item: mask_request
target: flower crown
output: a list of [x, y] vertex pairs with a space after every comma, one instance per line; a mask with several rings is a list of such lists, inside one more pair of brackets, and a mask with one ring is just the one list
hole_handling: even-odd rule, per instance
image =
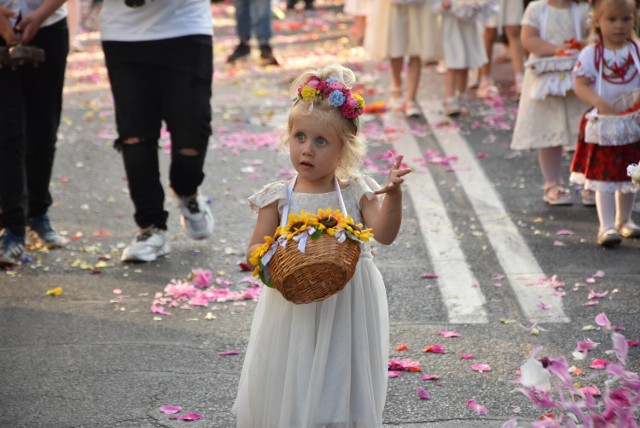
[[358, 122], [357, 118], [364, 112], [365, 103], [363, 98], [358, 94], [352, 93], [350, 89], [342, 83], [335, 77], [330, 77], [325, 80], [322, 80], [315, 76], [311, 76], [303, 85], [298, 88], [298, 94], [296, 99], [294, 99], [294, 104], [301, 100], [310, 101], [312, 102], [317, 99], [320, 101], [327, 99], [331, 107], [338, 108], [344, 118], [354, 121], [357, 129], [358, 127]]

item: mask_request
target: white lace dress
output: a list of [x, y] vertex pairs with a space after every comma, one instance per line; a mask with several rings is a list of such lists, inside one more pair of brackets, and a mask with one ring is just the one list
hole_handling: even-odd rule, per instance
[[[369, 428], [382, 427], [382, 414], [386, 398], [389, 334], [387, 297], [382, 277], [372, 258], [368, 243], [363, 245], [360, 258], [353, 277], [343, 290], [324, 301], [301, 305], [297, 305], [285, 300], [277, 290], [265, 286], [256, 306], [236, 400], [232, 410], [237, 417], [237, 428]], [[363, 195], [370, 199], [378, 197], [371, 192], [380, 186], [369, 176], [358, 176], [350, 179], [342, 193], [348, 214], [357, 222], [362, 222], [359, 203]], [[321, 194], [293, 193], [289, 213], [299, 213], [302, 208], [308, 212], [339, 207], [339, 200], [335, 191]], [[280, 214], [287, 200], [287, 182], [277, 182], [268, 185], [248, 199], [254, 211], [277, 200]]]
[[[547, 96], [544, 100], [533, 99], [529, 96], [536, 76], [527, 66], [524, 75], [523, 86], [519, 103], [518, 113], [510, 147], [516, 150], [523, 150], [562, 146], [572, 149], [577, 143], [580, 120], [589, 107], [577, 98], [572, 91], [564, 97], [556, 96]], [[548, 5], [545, 27], [545, 34], [540, 36], [554, 44], [561, 45], [564, 40], [577, 37], [571, 8], [561, 9]], [[531, 2], [525, 11], [522, 24], [527, 25], [541, 29], [542, 12], [545, 1]], [[580, 27], [584, 38], [587, 34], [589, 27], [587, 22], [589, 13], [589, 4], [584, 4], [578, 5]], [[567, 73], [567, 79], [572, 77]], [[536, 57], [531, 54], [530, 59]]]

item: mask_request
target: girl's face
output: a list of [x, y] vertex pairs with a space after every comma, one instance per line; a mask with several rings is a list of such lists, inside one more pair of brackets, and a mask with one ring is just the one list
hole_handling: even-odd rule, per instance
[[290, 157], [293, 166], [298, 174], [298, 183], [306, 185], [313, 189], [317, 189], [321, 192], [332, 190], [335, 173], [342, 151], [342, 142], [336, 131], [325, 125], [324, 121], [320, 120], [320, 115], [313, 112], [309, 114], [298, 113], [292, 120], [289, 138]]
[[633, 7], [629, 5], [629, 2], [623, 1], [605, 1], [600, 7], [599, 13], [596, 22], [596, 27], [600, 29], [604, 46], [609, 49], [619, 49], [625, 46], [629, 38], [631, 38], [634, 29], [635, 11]]

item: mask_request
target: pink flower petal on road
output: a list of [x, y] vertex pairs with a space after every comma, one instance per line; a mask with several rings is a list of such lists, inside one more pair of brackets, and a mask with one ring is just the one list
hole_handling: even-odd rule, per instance
[[474, 370], [480, 372], [486, 372], [491, 371], [491, 367], [487, 364], [477, 363], [476, 364], [472, 364], [471, 367]]
[[485, 152], [477, 152], [476, 154], [478, 158], [488, 158], [489, 156], [489, 154]]
[[600, 326], [605, 328], [606, 330], [610, 330], [611, 328], [611, 324], [608, 318], [604, 312], [599, 314], [595, 317], [595, 322]]
[[475, 359], [475, 356], [471, 354], [462, 354], [461, 356], [460, 354], [460, 359], [467, 360], [471, 360]]
[[230, 349], [232, 350], [222, 351], [218, 353], [218, 354], [222, 356], [237, 355], [239, 354], [239, 351], [236, 349]]
[[640, 341], [635, 341], [627, 339], [628, 346], [631, 347], [640, 346]]
[[171, 315], [171, 312], [167, 311], [163, 306], [153, 304], [151, 307], [151, 312], [163, 315]]
[[437, 375], [426, 375], [426, 374], [422, 376], [422, 380], [427, 381], [434, 380], [438, 380], [440, 377]]
[[193, 421], [197, 421], [201, 419], [201, 415], [198, 413], [186, 413], [186, 414], [179, 416], [173, 416], [168, 419], [172, 420]]
[[595, 306], [599, 304], [599, 301], [595, 300], [590, 300], [592, 301], [589, 301], [585, 303], [584, 302], [584, 306]]
[[593, 277], [600, 278], [604, 277], [605, 275], [604, 271], [600, 270], [598, 270], [593, 276]]
[[159, 410], [165, 414], [174, 414], [179, 412], [183, 409], [179, 406], [169, 405], [164, 405], [159, 408]]
[[403, 372], [402, 371], [394, 370], [389, 370], [388, 373], [388, 378], [394, 378], [402, 376]]
[[588, 296], [588, 299], [600, 298], [605, 297], [608, 293], [608, 291], [598, 292], [593, 289], [590, 289]]
[[573, 235], [574, 233], [573, 231], [566, 229], [561, 229], [556, 232], [556, 235], [561, 236]]
[[435, 345], [427, 345], [423, 350], [423, 352], [428, 353], [428, 352], [440, 354], [446, 354], [447, 352], [444, 346], [445, 345], [437, 344]]
[[432, 279], [437, 279], [438, 277], [438, 275], [434, 273], [424, 273], [420, 275], [421, 278]]
[[460, 333], [453, 331], [448, 331], [440, 330], [442, 331], [438, 331], [438, 334], [446, 338], [459, 337], [460, 335]]
[[419, 387], [417, 391], [419, 397], [423, 400], [430, 400], [430, 396], [429, 394], [424, 388], [420, 387]]
[[593, 361], [589, 367], [593, 369], [600, 370], [601, 370], [605, 369], [607, 365], [612, 364], [611, 362], [606, 360], [601, 359], [597, 359]]
[[539, 308], [543, 310], [548, 310], [552, 308], [552, 306], [544, 303], [545, 302], [540, 301], [538, 305]]
[[469, 399], [467, 402], [467, 408], [468, 408], [473, 411], [480, 414], [487, 414], [488, 412], [486, 407], [481, 405], [477, 403], [475, 399]]
[[553, 245], [558, 247], [562, 247], [567, 245], [561, 241], [555, 240], [557, 241], [554, 241]]

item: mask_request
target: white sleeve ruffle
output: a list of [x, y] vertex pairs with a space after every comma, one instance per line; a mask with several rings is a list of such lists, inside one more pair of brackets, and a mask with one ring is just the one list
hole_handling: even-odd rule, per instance
[[287, 181], [278, 181], [266, 185], [259, 191], [248, 198], [248, 202], [251, 209], [256, 212], [261, 208], [267, 206], [276, 201], [278, 201], [278, 211], [282, 213], [282, 207], [286, 204], [288, 195], [287, 192]]
[[382, 196], [373, 194], [375, 191], [380, 189], [381, 187], [372, 177], [363, 174], [359, 174], [351, 177], [348, 184], [352, 187], [353, 194], [357, 201], [359, 206], [362, 198], [364, 195], [368, 200], [372, 200], [375, 198], [381, 198]]

